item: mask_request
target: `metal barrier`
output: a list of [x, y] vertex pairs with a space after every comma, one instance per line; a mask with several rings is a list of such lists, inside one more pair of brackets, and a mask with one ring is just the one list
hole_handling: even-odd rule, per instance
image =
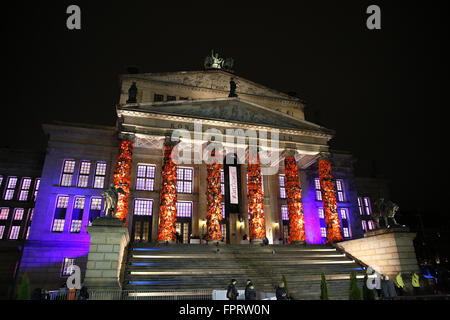
[[[212, 300], [212, 290], [202, 290], [196, 289], [185, 291], [173, 290], [155, 291], [133, 290], [104, 289], [100, 290], [89, 290], [89, 296], [88, 300]], [[56, 290], [54, 291], [49, 291], [49, 300], [80, 300], [79, 290]]]

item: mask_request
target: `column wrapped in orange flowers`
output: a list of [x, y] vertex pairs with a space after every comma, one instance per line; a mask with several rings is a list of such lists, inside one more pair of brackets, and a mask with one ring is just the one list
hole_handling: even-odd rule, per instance
[[304, 224], [304, 216], [298, 170], [297, 164], [294, 157], [285, 157], [285, 184], [287, 196], [287, 200], [289, 216], [289, 243], [302, 242], [306, 241], [305, 231]]
[[222, 203], [221, 180], [221, 173], [222, 165], [215, 162], [214, 159], [214, 151], [213, 151], [211, 160], [211, 164], [207, 164], [207, 189], [206, 193], [207, 199], [207, 210], [206, 217], [207, 229], [207, 233], [206, 240], [213, 241], [222, 241], [222, 234], [221, 227], [220, 223], [222, 219]]
[[337, 209], [336, 193], [334, 186], [331, 166], [331, 162], [328, 160], [319, 160], [319, 175], [321, 187], [321, 190], [324, 208], [325, 220], [327, 231], [327, 243], [332, 243], [343, 240], [342, 236], [341, 231], [340, 221]]
[[[259, 155], [250, 155], [247, 167], [248, 179], [248, 195], [249, 213], [250, 217], [249, 226], [250, 240], [259, 239], [264, 239], [266, 235], [266, 221], [264, 215], [263, 193], [262, 188], [262, 179], [260, 163], [259, 159]], [[251, 157], [254, 161], [250, 161]]]
[[113, 181], [115, 186], [122, 188], [125, 194], [119, 193], [117, 204], [117, 208], [115, 217], [123, 220], [126, 226], [126, 222], [128, 211], [128, 206], [130, 189], [131, 179], [131, 169], [133, 148], [133, 144], [128, 141], [122, 141], [120, 145], [119, 154], [115, 168]]
[[164, 160], [162, 176], [162, 186], [160, 195], [159, 224], [157, 242], [173, 241], [175, 240], [177, 212], [176, 208], [177, 196], [177, 167], [172, 158], [172, 154], [173, 146], [166, 145], [164, 151]]

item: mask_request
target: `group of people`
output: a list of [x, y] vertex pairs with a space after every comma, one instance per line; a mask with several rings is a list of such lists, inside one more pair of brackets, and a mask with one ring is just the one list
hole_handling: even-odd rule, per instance
[[[397, 296], [401, 296], [405, 295], [405, 285], [403, 280], [402, 273], [398, 273], [395, 279], [396, 284], [387, 276], [383, 276], [380, 282], [376, 288], [378, 297], [384, 300], [389, 300], [394, 298]], [[419, 275], [416, 273], [411, 273], [411, 283], [413, 290], [413, 295], [418, 295], [420, 292], [420, 286]]]
[[[245, 300], [257, 300], [257, 293], [253, 283], [249, 278], [246, 283], [245, 292]], [[239, 295], [238, 290], [236, 286], [237, 280], [233, 278], [227, 289], [227, 293], [226, 297], [230, 300], [237, 300]], [[276, 296], [277, 300], [289, 300], [288, 294], [283, 282], [282, 281], [276, 290]]]
[[32, 292], [31, 296], [31, 300], [89, 300], [89, 293], [87, 287], [83, 285], [80, 290], [72, 289], [68, 289], [66, 283], [63, 283], [59, 289], [57, 294], [53, 295], [47, 290], [41, 288], [37, 288]]

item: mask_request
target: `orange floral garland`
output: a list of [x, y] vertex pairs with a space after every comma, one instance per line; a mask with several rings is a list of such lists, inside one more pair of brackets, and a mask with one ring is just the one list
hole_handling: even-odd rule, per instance
[[222, 165], [215, 163], [207, 164], [207, 190], [206, 194], [207, 198], [207, 210], [206, 217], [208, 234], [207, 232], [206, 240], [213, 241], [222, 241], [222, 234], [221, 227], [220, 223], [222, 219], [222, 203], [221, 180], [221, 173]]
[[285, 157], [285, 184], [286, 188], [287, 198], [289, 217], [289, 243], [300, 241], [306, 241], [305, 231], [304, 224], [304, 217], [300, 184], [299, 180], [298, 169], [297, 164], [294, 157]]
[[123, 189], [126, 194], [119, 194], [116, 213], [115, 217], [120, 219], [123, 221], [125, 226], [128, 212], [128, 206], [130, 189], [131, 179], [131, 168], [133, 148], [133, 144], [128, 141], [122, 141], [120, 146], [119, 153], [114, 173], [113, 181], [115, 186]]
[[177, 166], [172, 160], [172, 154], [173, 146], [165, 146], [164, 153], [164, 162], [162, 176], [162, 187], [160, 197], [160, 203], [159, 216], [160, 220], [157, 240], [158, 242], [171, 241], [175, 240], [177, 212], [176, 206], [177, 198]]
[[327, 243], [332, 243], [343, 240], [342, 236], [341, 231], [340, 221], [337, 209], [336, 192], [335, 192], [332, 174], [331, 163], [329, 160], [319, 160], [319, 176], [320, 180], [322, 197], [324, 206], [325, 221], [327, 228]]
[[258, 155], [256, 160], [256, 164], [252, 164], [248, 161], [247, 169], [248, 175], [248, 195], [249, 213], [250, 217], [249, 226], [250, 239], [264, 239], [266, 235], [266, 221], [264, 215], [263, 193], [262, 189], [261, 170], [260, 166], [259, 155]]

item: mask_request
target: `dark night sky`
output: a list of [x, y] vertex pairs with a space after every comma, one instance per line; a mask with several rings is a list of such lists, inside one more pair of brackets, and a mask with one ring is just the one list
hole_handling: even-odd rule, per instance
[[[441, 1], [419, 3], [402, 1], [296, 1], [296, 6], [274, 1], [270, 6], [233, 4], [210, 2], [198, 6], [158, 5], [153, 1], [72, 1], [43, 1], [18, 4], [2, 10], [2, 60], [4, 69], [2, 139], [0, 145], [21, 148], [44, 148], [45, 140], [40, 124], [56, 120], [111, 125], [115, 123], [114, 107], [119, 97], [118, 76], [130, 65], [137, 65], [142, 72], [201, 70], [203, 59], [213, 48], [223, 56], [235, 58], [235, 74], [285, 92], [294, 91], [309, 105], [308, 113], [320, 112], [320, 123], [338, 133], [332, 143], [334, 149], [351, 151], [358, 158], [357, 175], [370, 175], [374, 161], [379, 172], [392, 181], [392, 198], [404, 212], [420, 209], [429, 216], [450, 213], [439, 200], [444, 196], [444, 181], [449, 175], [443, 152], [447, 141], [439, 135], [444, 133], [444, 111], [449, 103], [443, 98], [444, 80], [448, 74], [448, 53], [444, 49], [444, 39], [449, 39], [444, 17], [448, 10]], [[82, 31], [66, 30], [66, 7], [77, 3], [82, 9]], [[382, 8], [382, 30], [370, 31], [366, 28], [366, 8], [372, 3]]]

